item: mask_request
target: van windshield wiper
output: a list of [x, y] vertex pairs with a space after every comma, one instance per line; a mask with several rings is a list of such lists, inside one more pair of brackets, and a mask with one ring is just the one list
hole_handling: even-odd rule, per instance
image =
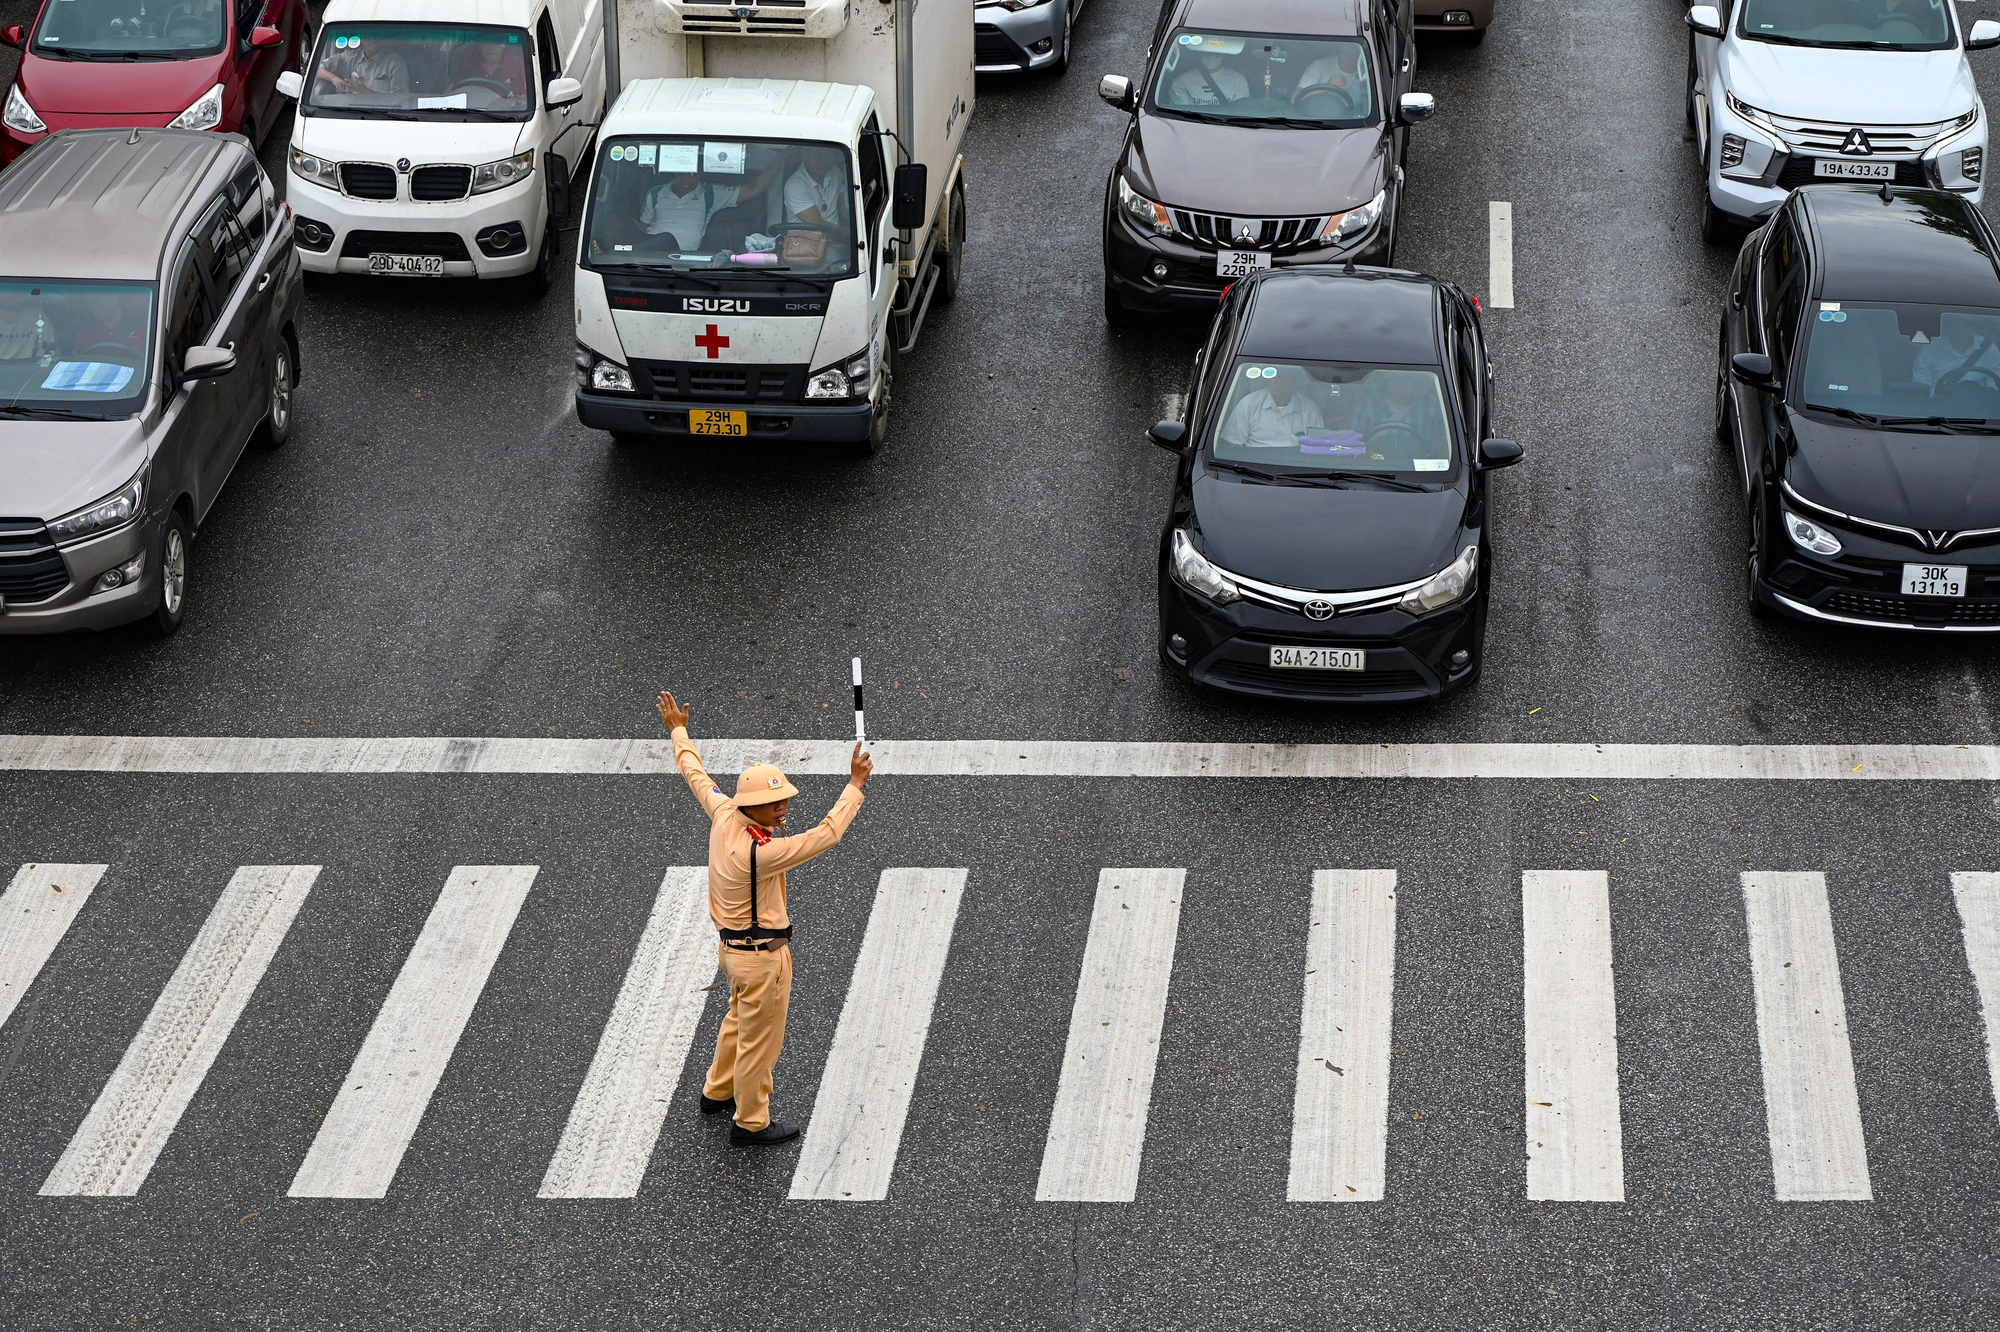
[[108, 419], [98, 415], [82, 413], [60, 407], [10, 403], [0, 406], [0, 415], [20, 419], [68, 419], [98, 421]]

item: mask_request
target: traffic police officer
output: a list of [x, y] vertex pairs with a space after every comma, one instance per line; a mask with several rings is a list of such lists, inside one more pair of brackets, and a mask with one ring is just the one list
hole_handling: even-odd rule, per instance
[[730, 1002], [699, 1104], [704, 1116], [734, 1109], [733, 1146], [758, 1146], [786, 1141], [800, 1134], [800, 1126], [773, 1121], [769, 1109], [774, 1067], [782, 1048], [792, 979], [786, 872], [834, 847], [858, 813], [873, 764], [857, 742], [851, 761], [850, 780], [828, 815], [812, 830], [795, 836], [777, 837], [796, 789], [775, 765], [755, 764], [740, 773], [734, 797], [726, 796], [706, 771], [687, 730], [689, 711], [663, 691], [656, 706], [672, 735], [676, 765], [712, 822], [709, 850], [709, 909], [720, 936], [719, 964], [729, 984]]

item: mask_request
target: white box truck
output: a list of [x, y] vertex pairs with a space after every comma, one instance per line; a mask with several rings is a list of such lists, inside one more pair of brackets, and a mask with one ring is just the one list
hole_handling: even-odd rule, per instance
[[621, 0], [615, 49], [626, 86], [603, 123], [578, 238], [575, 278], [578, 419], [623, 441], [704, 437], [843, 443], [871, 450], [883, 440], [898, 359], [915, 346], [932, 301], [950, 302], [959, 282], [966, 225], [961, 143], [974, 102], [972, 0], [739, 0], [731, 5]]

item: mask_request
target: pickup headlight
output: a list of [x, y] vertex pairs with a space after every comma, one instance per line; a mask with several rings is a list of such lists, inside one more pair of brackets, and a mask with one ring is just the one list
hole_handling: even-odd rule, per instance
[[1336, 213], [1329, 217], [1318, 238], [1321, 244], [1335, 244], [1356, 239], [1368, 232], [1380, 218], [1386, 202], [1386, 188], [1366, 203], [1344, 212]]
[[1239, 589], [1225, 574], [1196, 550], [1185, 529], [1177, 529], [1174, 534], [1169, 567], [1175, 579], [1190, 590], [1219, 605], [1226, 605], [1240, 599]]
[[336, 190], [340, 189], [337, 163], [291, 148], [290, 161], [292, 171], [308, 181]]
[[477, 194], [492, 191], [510, 186], [528, 178], [533, 169], [534, 152], [530, 152], [473, 167], [470, 193]]
[[1422, 614], [1444, 607], [1467, 596], [1475, 585], [1478, 559], [1477, 544], [1467, 546], [1458, 558], [1437, 574], [1404, 596], [1398, 607], [1411, 614]]
[[1163, 235], [1170, 233], [1173, 229], [1172, 219], [1166, 207], [1149, 199], [1133, 190], [1121, 173], [1117, 183], [1119, 205], [1129, 217], [1141, 227]]
[[1824, 556], [1838, 555], [1843, 550], [1842, 543], [1832, 533], [1818, 524], [1785, 509], [1783, 513], [1784, 524], [1791, 541], [1802, 550]]
[[10, 86], [4, 109], [0, 114], [0, 120], [8, 127], [23, 133], [44, 133], [48, 129], [46, 125], [27, 101], [16, 84]]
[[141, 512], [147, 477], [147, 470], [143, 470], [115, 494], [47, 524], [49, 535], [59, 544], [72, 542], [124, 526], [132, 522]]
[[871, 380], [869, 352], [865, 349], [845, 359], [842, 363], [814, 372], [809, 378], [805, 393], [806, 399], [817, 400], [860, 398], [867, 396]]
[[218, 83], [205, 93], [170, 123], [168, 127], [192, 130], [206, 130], [216, 128], [221, 123], [223, 111], [224, 84]]

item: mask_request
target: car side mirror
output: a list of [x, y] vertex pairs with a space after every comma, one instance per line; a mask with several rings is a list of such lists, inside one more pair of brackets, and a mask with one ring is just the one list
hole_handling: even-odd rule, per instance
[[237, 361], [235, 353], [230, 348], [211, 346], [196, 346], [189, 349], [184, 359], [181, 377], [183, 382], [220, 377], [228, 374], [235, 368]]
[[927, 219], [928, 192], [927, 167], [920, 163], [905, 163], [896, 167], [893, 180], [891, 226], [897, 230], [914, 230], [922, 228]]
[[1479, 466], [1486, 470], [1495, 470], [1516, 464], [1524, 457], [1524, 450], [1518, 442], [1491, 437], [1481, 444], [1479, 450]]
[[1178, 453], [1182, 451], [1186, 435], [1186, 428], [1183, 423], [1175, 421], [1160, 421], [1148, 430], [1148, 436], [1153, 442], [1162, 447]]
[[1731, 374], [1736, 380], [1760, 389], [1775, 391], [1779, 386], [1775, 378], [1773, 362], [1768, 355], [1753, 353], [1738, 353], [1731, 357]]
[[253, 27], [249, 40], [250, 47], [254, 49], [267, 49], [281, 45], [284, 40], [283, 34], [277, 27], [262, 25]]
[[1398, 114], [1403, 124], [1412, 125], [1432, 118], [1436, 113], [1437, 107], [1434, 95], [1427, 93], [1409, 93], [1401, 95], [1398, 104]]
[[1979, 20], [1974, 22], [1966, 35], [1965, 48], [1970, 51], [1989, 49], [2000, 45], [2000, 23], [1993, 20]]
[[1136, 105], [1136, 97], [1130, 78], [1118, 75], [1104, 75], [1099, 81], [1098, 94], [1102, 100], [1116, 109], [1126, 112], [1132, 111]]
[[549, 215], [555, 220], [567, 219], [571, 205], [571, 170], [565, 157], [551, 152], [544, 152], [544, 166]]
[[275, 91], [282, 96], [295, 101], [299, 99], [303, 90], [302, 78], [299, 72], [294, 70], [288, 70], [279, 74], [275, 82]]
[[575, 104], [582, 99], [584, 90], [581, 82], [574, 78], [564, 76], [550, 80], [545, 89], [545, 100], [548, 108], [555, 109]]
[[25, 27], [20, 24], [9, 24], [4, 27], [0, 27], [0, 42], [10, 47], [21, 48], [25, 43]]
[[1723, 21], [1717, 7], [1713, 5], [1696, 5], [1689, 8], [1686, 12], [1684, 21], [1689, 28], [1702, 35], [1719, 38], [1723, 36]]

